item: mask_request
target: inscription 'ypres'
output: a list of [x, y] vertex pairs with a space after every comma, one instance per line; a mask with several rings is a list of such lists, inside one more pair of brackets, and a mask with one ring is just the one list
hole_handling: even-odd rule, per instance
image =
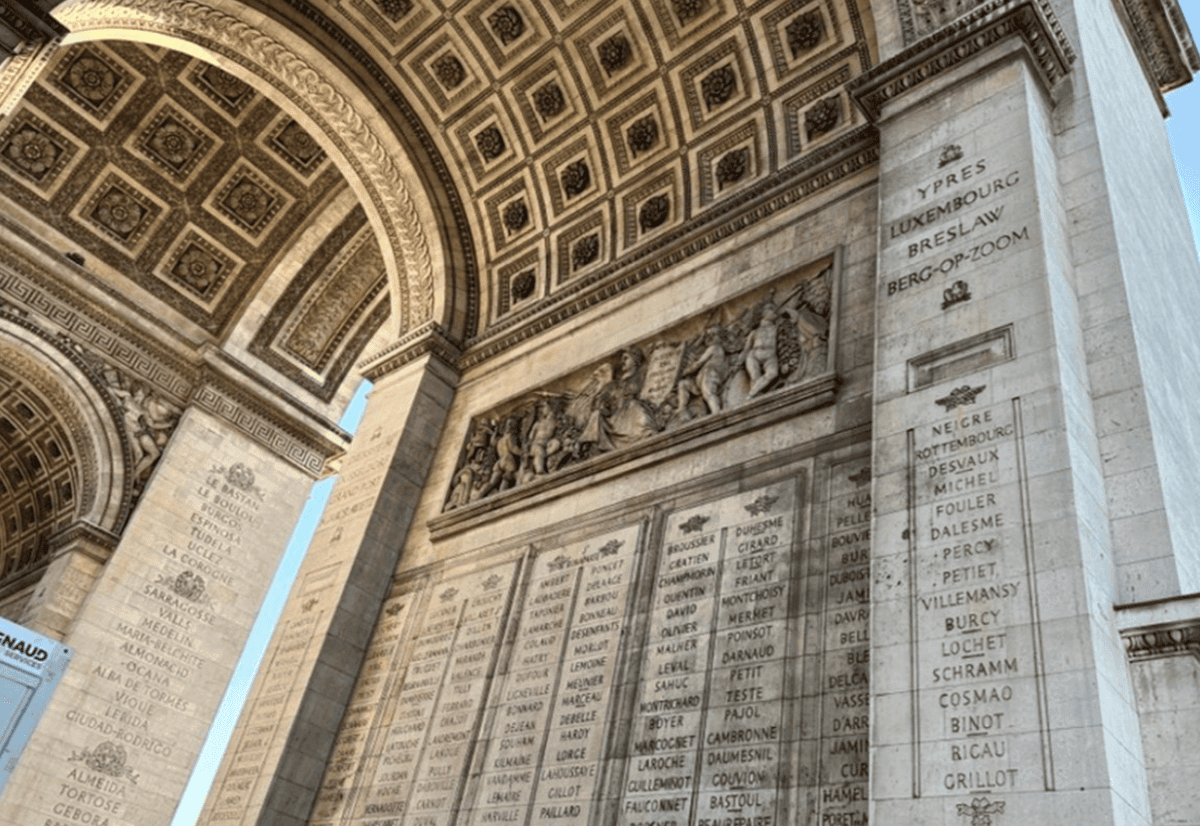
[[[973, 186], [970, 190], [947, 198], [936, 205], [891, 223], [888, 228], [888, 240], [898, 239], [910, 233], [930, 227], [943, 220], [953, 216], [962, 210], [980, 204], [993, 196], [1017, 185], [1020, 181], [1020, 171], [1012, 170], [985, 183]], [[979, 161], [975, 167], [981, 172], [986, 169], [985, 161]]]

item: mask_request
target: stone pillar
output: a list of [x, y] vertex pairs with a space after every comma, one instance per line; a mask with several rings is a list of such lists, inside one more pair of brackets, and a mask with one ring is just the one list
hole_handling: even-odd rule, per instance
[[458, 376], [451, 365], [458, 352], [438, 331], [429, 327], [385, 354], [367, 374], [375, 383], [358, 434], [344, 460], [338, 480], [284, 610], [199, 822], [213, 826], [302, 824], [307, 822], [331, 753], [334, 740], [397, 564], [454, 392]]
[[1150, 816], [1134, 703], [1112, 609], [1115, 593], [1110, 514], [1089, 380], [1071, 248], [1077, 242], [1062, 189], [1053, 109], [1073, 55], [1059, 28], [1038, 4], [994, 3], [876, 67], [857, 87], [858, 100], [880, 128], [880, 235], [876, 327], [872, 644], [872, 821], [880, 823], [1114, 823], [1145, 824]]
[[116, 547], [118, 538], [109, 533], [84, 522], [79, 522], [50, 537], [52, 559], [32, 595], [20, 619], [20, 624], [39, 633], [61, 640], [65, 638], [86, 596]]
[[[73, 659], [0, 800], [0, 822], [13, 824], [102, 823], [112, 826], [163, 826], [176, 806], [311, 483], [310, 475], [210, 414], [192, 406], [183, 415], [110, 559], [101, 567], [95, 536], [70, 534], [30, 605], [28, 618], [35, 628], [65, 633], [62, 640], [74, 649]], [[83, 601], [70, 627], [64, 627], [71, 605]], [[85, 598], [83, 578], [96, 577]]]

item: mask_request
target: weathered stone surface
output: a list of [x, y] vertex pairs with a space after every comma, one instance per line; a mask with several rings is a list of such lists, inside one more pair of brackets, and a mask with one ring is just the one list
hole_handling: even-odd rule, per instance
[[[308, 481], [328, 470], [339, 477], [200, 820], [207, 826], [487, 826], [528, 823], [603, 826], [864, 826], [868, 824], [1199, 823], [1185, 732], [1196, 719], [1197, 518], [1196, 343], [1191, 316], [1200, 285], [1161, 133], [1162, 89], [1187, 81], [1200, 59], [1174, 0], [791, 2], [313, 2], [293, 20], [235, 4], [82, 0], [58, 11], [73, 44], [43, 43], [0, 68], [0, 197], [0, 611], [76, 648], [72, 668], [0, 804], [0, 820], [40, 826], [160, 824], [179, 794]], [[350, 450], [333, 423], [361, 375], [376, 385]]]

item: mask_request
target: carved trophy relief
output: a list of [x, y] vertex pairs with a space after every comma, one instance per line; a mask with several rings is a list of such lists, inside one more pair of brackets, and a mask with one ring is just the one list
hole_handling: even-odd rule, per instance
[[659, 336], [626, 347], [611, 356], [479, 416], [471, 423], [443, 511], [463, 507], [602, 455], [620, 451], [649, 438], [738, 407], [829, 373], [829, 341], [833, 288], [833, 268], [827, 260], [755, 292], [735, 299], [705, 314], [685, 320]]
[[109, 392], [119, 403], [124, 427], [131, 451], [131, 474], [136, 487], [143, 485], [160, 457], [182, 413], [181, 409], [145, 382], [133, 380], [109, 365], [105, 365], [99, 370]]

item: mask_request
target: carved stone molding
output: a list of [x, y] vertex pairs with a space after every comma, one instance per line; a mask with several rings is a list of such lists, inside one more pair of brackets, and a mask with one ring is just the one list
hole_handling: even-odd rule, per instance
[[885, 105], [1010, 38], [1020, 38], [1043, 85], [1048, 91], [1068, 72], [1076, 56], [1053, 12], [1042, 0], [992, 0], [920, 41], [850, 82], [847, 87], [858, 106], [872, 122], [877, 122]]
[[48, 42], [55, 40], [67, 31], [41, 4], [19, 0], [0, 0], [0, 24], [6, 31], [6, 42], [14, 35], [21, 41], [11, 48], [7, 46], [0, 47], [0, 58], [21, 55], [34, 51]]
[[335, 442], [323, 434], [312, 431], [304, 432], [293, 423], [286, 422], [272, 411], [270, 407], [210, 368], [205, 368], [190, 401], [198, 407], [227, 422], [266, 448], [315, 478], [322, 476], [327, 461], [344, 450], [345, 445]]
[[1134, 661], [1190, 654], [1200, 660], [1200, 617], [1190, 621], [1168, 624], [1146, 628], [1133, 629], [1121, 632], [1128, 660]]
[[1149, 79], [1161, 94], [1191, 82], [1193, 72], [1200, 71], [1200, 55], [1177, 0], [1121, 0], [1119, 7], [1124, 13], [1124, 20]]
[[376, 381], [425, 355], [433, 355], [457, 374], [458, 370], [457, 365], [462, 353], [461, 348], [449, 337], [444, 329], [435, 323], [429, 322], [405, 335], [398, 341], [359, 363], [359, 367], [365, 377], [372, 381]]
[[113, 28], [152, 32], [180, 38], [209, 49], [265, 78], [317, 123], [328, 139], [338, 144], [363, 183], [376, 213], [381, 217], [392, 256], [387, 256], [398, 330], [408, 329], [433, 319], [435, 292], [431, 253], [415, 205], [397, 165], [381, 139], [376, 135], [352, 101], [308, 62], [268, 34], [232, 15], [193, 0], [85, 0], [65, 8], [58, 18], [73, 32]]
[[49, 540], [51, 557], [72, 550], [80, 550], [99, 562], [104, 563], [116, 547], [119, 541], [120, 536], [86, 522], [77, 522], [51, 536]]
[[0, 67], [0, 117], [8, 116], [24, 96], [26, 92], [45, 67], [58, 48], [60, 41], [56, 38], [31, 47], [12, 57]]
[[195, 370], [119, 321], [116, 317], [105, 314], [94, 304], [87, 304], [46, 277], [36, 264], [7, 247], [0, 244], [0, 297], [36, 316], [40, 327], [61, 332], [77, 344], [85, 347], [139, 379], [178, 399], [187, 398], [195, 381]]

